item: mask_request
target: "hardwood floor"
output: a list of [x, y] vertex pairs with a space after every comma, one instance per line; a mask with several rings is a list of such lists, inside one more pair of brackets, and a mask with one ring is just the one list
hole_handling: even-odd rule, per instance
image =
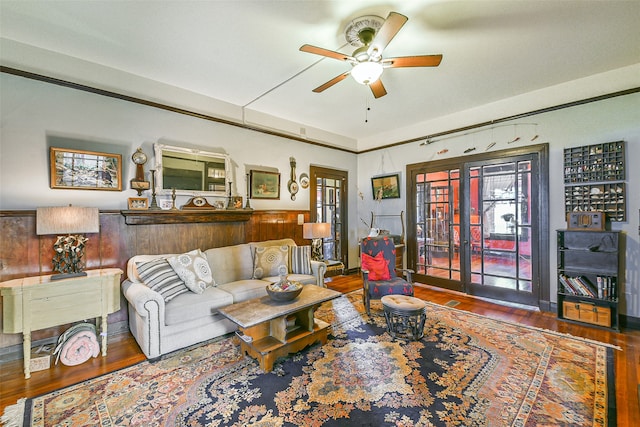
[[[616, 395], [618, 426], [634, 426], [640, 416], [639, 396], [640, 374], [640, 331], [626, 330], [620, 333], [560, 321], [551, 313], [544, 313], [497, 304], [462, 294], [420, 284], [416, 289], [415, 296], [439, 304], [444, 304], [452, 300], [459, 302], [456, 308], [500, 319], [552, 330], [619, 346], [622, 351], [615, 351], [615, 369]], [[22, 371], [22, 360], [10, 362], [0, 365], [0, 414], [4, 412], [4, 407], [15, 403], [20, 397], [33, 397], [135, 364], [146, 359], [130, 334], [122, 334], [117, 336], [110, 337], [107, 357], [98, 357], [78, 366], [72, 367], [58, 365], [44, 371], [34, 372], [29, 380], [25, 380]], [[348, 292], [362, 287], [362, 282], [358, 274], [347, 276], [337, 276], [327, 279], [327, 287], [343, 292]]]

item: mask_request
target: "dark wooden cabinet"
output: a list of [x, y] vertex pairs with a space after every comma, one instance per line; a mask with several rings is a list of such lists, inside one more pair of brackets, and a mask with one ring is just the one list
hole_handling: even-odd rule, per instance
[[618, 305], [619, 297], [620, 231], [601, 231], [557, 230], [557, 309], [558, 317], [565, 320], [579, 322], [619, 330], [619, 312]]

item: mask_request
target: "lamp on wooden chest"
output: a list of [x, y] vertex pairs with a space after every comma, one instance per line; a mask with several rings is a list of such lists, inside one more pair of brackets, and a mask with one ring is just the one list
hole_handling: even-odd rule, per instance
[[303, 223], [303, 237], [307, 239], [313, 240], [311, 246], [312, 252], [311, 258], [316, 261], [321, 261], [324, 259], [323, 252], [323, 238], [331, 237], [331, 225], [328, 223]]
[[76, 207], [71, 205], [64, 207], [49, 207], [37, 208], [36, 217], [36, 235], [59, 235], [53, 247], [55, 252], [52, 262], [54, 271], [60, 273], [50, 279], [55, 280], [72, 277], [85, 276], [83, 258], [85, 245], [88, 240], [83, 233], [99, 233], [99, 208]]

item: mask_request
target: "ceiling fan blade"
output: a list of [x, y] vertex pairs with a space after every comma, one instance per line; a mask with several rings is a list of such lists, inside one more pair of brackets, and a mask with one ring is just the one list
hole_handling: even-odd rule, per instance
[[370, 57], [377, 57], [381, 56], [383, 51], [386, 47], [399, 31], [406, 22], [409, 19], [405, 16], [395, 12], [390, 12], [384, 23], [377, 32], [367, 51]]
[[342, 53], [330, 50], [307, 44], [301, 46], [299, 50], [305, 52], [319, 55], [343, 61], [354, 61], [356, 59], [348, 55], [342, 54]]
[[430, 55], [412, 56], [389, 58], [385, 58], [382, 62], [384, 67], [392, 68], [405, 67], [435, 67], [439, 65], [442, 59], [442, 54], [436, 55]]
[[386, 95], [388, 93], [387, 92], [380, 78], [373, 83], [369, 84], [373, 94], [376, 99]]
[[327, 89], [348, 77], [350, 73], [350, 71], [348, 71], [344, 73], [339, 75], [320, 86], [312, 90], [314, 91], [312, 92], [319, 93]]

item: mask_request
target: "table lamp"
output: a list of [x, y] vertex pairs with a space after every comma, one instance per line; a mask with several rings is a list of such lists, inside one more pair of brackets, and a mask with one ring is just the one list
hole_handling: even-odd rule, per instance
[[331, 237], [331, 225], [328, 223], [303, 223], [303, 238], [312, 240], [311, 248], [312, 252], [311, 258], [316, 261], [324, 261], [323, 250], [323, 243], [322, 238]]
[[55, 252], [52, 262], [54, 271], [61, 273], [52, 276], [51, 281], [73, 277], [85, 276], [83, 259], [85, 243], [89, 240], [81, 234], [99, 232], [99, 208], [76, 207], [71, 205], [66, 207], [49, 207], [37, 208], [36, 215], [36, 235], [59, 235], [53, 247]]

